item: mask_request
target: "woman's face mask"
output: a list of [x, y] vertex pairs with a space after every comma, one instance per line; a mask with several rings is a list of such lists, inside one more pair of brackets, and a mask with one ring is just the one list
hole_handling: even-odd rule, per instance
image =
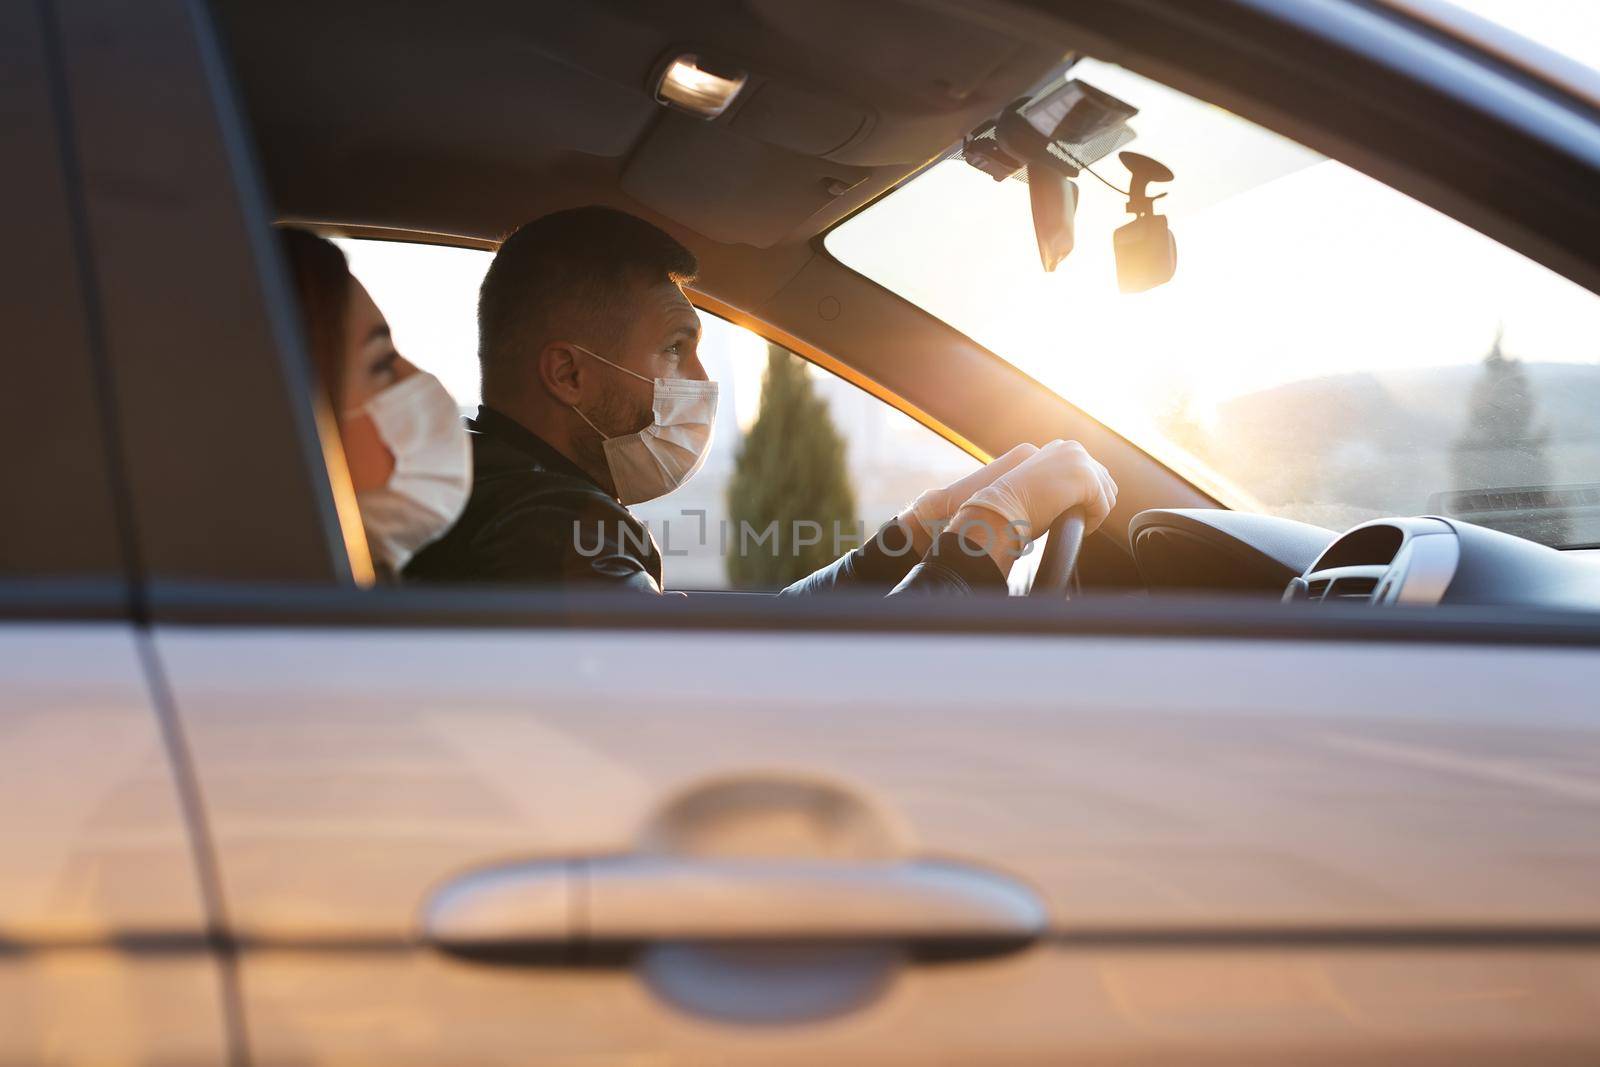
[[384, 486], [357, 492], [357, 499], [370, 546], [376, 558], [397, 574], [422, 547], [441, 536], [459, 517], [470, 495], [472, 467], [470, 442], [452, 397], [435, 376], [419, 370], [368, 399], [362, 406], [345, 413], [346, 419], [362, 414], [368, 416], [394, 459], [394, 469]]
[[580, 417], [603, 438], [603, 451], [620, 501], [626, 505], [641, 503], [666, 495], [681, 486], [704, 465], [711, 445], [719, 392], [717, 382], [688, 379], [647, 378], [578, 345], [571, 346], [619, 371], [653, 384], [653, 416], [651, 424], [635, 433], [609, 437], [575, 407]]

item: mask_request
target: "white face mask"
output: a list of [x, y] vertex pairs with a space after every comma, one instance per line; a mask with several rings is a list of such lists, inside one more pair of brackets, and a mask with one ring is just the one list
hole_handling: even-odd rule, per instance
[[578, 409], [573, 408], [586, 423], [604, 438], [603, 449], [619, 500], [626, 505], [645, 502], [664, 495], [681, 486], [703, 466], [709, 453], [718, 402], [718, 384], [713, 381], [659, 378], [652, 380], [614, 363], [575, 343], [575, 348], [616, 369], [653, 384], [653, 422], [638, 432], [609, 438]]
[[472, 466], [470, 442], [454, 400], [436, 377], [420, 370], [371, 397], [364, 405], [345, 415], [368, 414], [396, 463], [385, 486], [356, 493], [359, 509], [373, 554], [397, 574], [419, 549], [441, 536], [458, 519], [470, 495]]

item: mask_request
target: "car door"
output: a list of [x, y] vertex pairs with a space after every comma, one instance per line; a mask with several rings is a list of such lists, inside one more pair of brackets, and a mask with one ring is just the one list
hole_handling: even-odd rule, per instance
[[[827, 601], [621, 599], [499, 591], [360, 588], [346, 560], [298, 343], [246, 153], [223, 136], [211, 171], [144, 171], [200, 198], [206, 224], [174, 198], [105, 205], [101, 261], [127, 283], [121, 369], [138, 383], [121, 398], [156, 653], [198, 772], [255, 1063], [932, 1062], [1444, 1060], [1584, 1062], [1600, 1052], [1600, 842], [1594, 837], [1596, 721], [1585, 699], [1600, 663], [1594, 620], [1514, 615], [1333, 612], [1307, 605]], [[151, 5], [194, 37], [148, 77], [198, 86], [216, 106], [197, 126], [234, 124], [224, 79], [206, 75], [207, 29], [187, 7]], [[144, 307], [198, 292], [228, 311], [186, 316], [183, 343], [165, 346]], [[157, 271], [128, 269], [137, 237], [165, 229], [173, 246]]]
[[198, 756], [237, 934], [254, 1051], [260, 1062], [512, 1063], [657, 1058], [664, 1062], [911, 1062], [1168, 1055], [1269, 1062], [1472, 1050], [1480, 1062], [1595, 1053], [1597, 893], [1593, 712], [1578, 698], [1599, 665], [1591, 627], [1558, 644], [1524, 643], [1500, 620], [1442, 640], [1417, 618], [1382, 627], [1297, 617], [1288, 639], [1283, 615], [1217, 608], [1177, 625], [1089, 610], [1050, 619], [960, 609], [932, 619], [898, 611], [645, 610], [511, 598], [494, 610], [443, 596], [300, 602], [266, 596], [173, 607], [157, 641]]
[[184, 769], [182, 744], [151, 687], [150, 638], [137, 627], [112, 440], [108, 432], [92, 279], [85, 274], [77, 163], [64, 108], [55, 24], [41, 4], [0, 7], [0, 156], [7, 160], [0, 182], [12, 211], [0, 257], [0, 322], [5, 323], [5, 418], [0, 420], [0, 498], [5, 501], [0, 547], [0, 902], [0, 1062], [214, 1064], [228, 1059], [227, 976], [212, 946], [216, 925], [191, 832], [197, 811], [177, 772]]

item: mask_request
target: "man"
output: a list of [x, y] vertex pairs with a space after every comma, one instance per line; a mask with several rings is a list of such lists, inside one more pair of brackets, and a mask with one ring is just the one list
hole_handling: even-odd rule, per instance
[[[700, 318], [681, 289], [698, 271], [694, 256], [671, 236], [639, 218], [607, 208], [588, 207], [551, 214], [522, 226], [502, 244], [482, 284], [479, 311], [483, 404], [468, 425], [473, 444], [474, 486], [464, 514], [452, 530], [417, 556], [404, 573], [414, 580], [507, 582], [623, 588], [659, 593], [663, 562], [649, 531], [626, 507], [671, 492], [699, 470], [709, 444], [717, 395], [697, 357]], [[1077, 443], [1056, 441], [1042, 450], [1026, 444], [950, 487], [929, 491], [864, 545], [784, 591], [801, 594], [848, 587], [898, 592], [1004, 590], [1007, 570], [1026, 542], [1069, 506], [1083, 505], [1092, 530], [1115, 504], [1115, 483]]]

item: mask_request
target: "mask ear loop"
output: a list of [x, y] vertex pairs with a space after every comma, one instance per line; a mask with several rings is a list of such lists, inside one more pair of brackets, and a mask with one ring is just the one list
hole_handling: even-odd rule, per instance
[[574, 342], [567, 342], [570, 346], [615, 369], [647, 383], [653, 385], [655, 380], [611, 361], [586, 348]]
[[571, 409], [580, 416], [583, 421], [601, 437], [603, 441], [608, 441], [612, 439], [602, 431], [574, 404]]
[[[656, 381], [613, 362], [585, 347], [574, 342], [566, 342], [573, 348], [613, 368], [654, 386]], [[614, 439], [602, 431], [574, 404], [571, 409], [592, 429], [605, 441]]]

